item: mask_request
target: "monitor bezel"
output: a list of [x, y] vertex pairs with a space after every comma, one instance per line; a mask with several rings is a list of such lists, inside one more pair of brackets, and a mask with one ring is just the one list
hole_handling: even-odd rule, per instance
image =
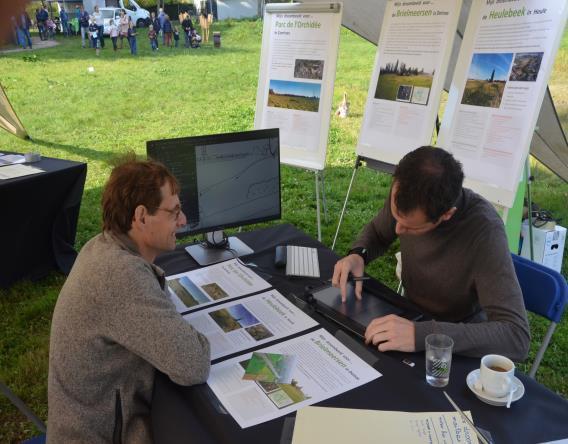
[[277, 156], [278, 158], [278, 213], [273, 215], [249, 219], [231, 223], [206, 227], [202, 227], [197, 229], [191, 229], [186, 225], [178, 230], [178, 236], [188, 236], [239, 227], [282, 219], [281, 165], [279, 128], [273, 128], [271, 129], [262, 129], [237, 132], [204, 135], [165, 139], [150, 140], [146, 142], [146, 150], [147, 158], [163, 163], [162, 161], [152, 156], [149, 151], [157, 148], [162, 142], [173, 143], [177, 142], [186, 144], [194, 149], [200, 145], [208, 145], [262, 139], [276, 138], [278, 142]]

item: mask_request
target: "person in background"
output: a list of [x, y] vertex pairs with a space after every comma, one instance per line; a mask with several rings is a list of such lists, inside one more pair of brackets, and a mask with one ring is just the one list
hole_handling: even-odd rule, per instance
[[114, 21], [114, 20], [111, 19], [109, 23], [109, 35], [111, 39], [113, 45], [113, 49], [116, 53], [117, 49], [117, 41], [119, 33], [118, 27], [117, 26]]
[[173, 33], [174, 45], [176, 48], [179, 47], [179, 41], [180, 37], [179, 30], [174, 24], [173, 29]]
[[73, 443], [105, 444], [110, 443], [150, 444], [153, 440], [150, 414], [155, 373], [157, 368], [179, 386], [205, 383], [210, 367], [210, 346], [208, 340], [183, 319], [169, 298], [164, 272], [153, 263], [159, 254], [176, 249], [176, 230], [187, 222], [178, 197], [180, 187], [175, 177], [160, 163], [130, 159], [114, 168], [103, 191], [102, 202], [103, 231], [83, 246], [61, 290], [54, 310], [50, 338], [48, 386], [48, 444]]
[[102, 14], [99, 9], [100, 8], [96, 5], [95, 4], [93, 15], [92, 13], [92, 18], [94, 18], [95, 22], [99, 29], [99, 38], [100, 48], [104, 48], [105, 44], [104, 39], [104, 20]]
[[55, 37], [57, 27], [55, 23], [52, 19], [49, 15], [45, 22], [45, 28], [47, 32], [47, 38], [52, 39], [56, 38]]
[[[156, 16], [157, 15], [153, 12], [151, 12], [150, 22], [153, 27], [153, 28], [157, 35], [160, 33], [161, 27], [160, 22]], [[156, 39], [157, 50], [159, 46], [157, 38]]]
[[165, 47], [166, 46], [171, 48], [172, 44], [172, 32], [173, 30], [171, 22], [168, 15], [166, 14], [164, 18], [163, 26], [162, 31], [163, 29]]
[[210, 24], [208, 19], [207, 12], [206, 8], [202, 8], [200, 14], [199, 20], [202, 33], [204, 42], [208, 42], [209, 40], [209, 26]]
[[191, 44], [191, 32], [193, 29], [193, 24], [191, 20], [190, 16], [188, 12], [185, 12], [183, 22], [182, 20], [181, 26], [185, 34], [185, 46], [186, 48], [190, 48]]
[[65, 37], [69, 36], [69, 17], [63, 6], [60, 11], [60, 18], [62, 29], [62, 31]]
[[47, 19], [48, 15], [46, 10], [42, 7], [36, 9], [36, 24], [40, 38], [42, 41], [47, 39], [47, 32], [45, 26], [45, 22]]
[[96, 21], [95, 17], [91, 18], [91, 24], [90, 24], [88, 29], [89, 33], [89, 36], [91, 40], [91, 45], [95, 50], [98, 57], [100, 53], [100, 40], [99, 35], [100, 33], [99, 28], [96, 22]]
[[164, 46], [165, 42], [165, 38], [163, 30], [164, 24], [165, 19], [166, 15], [163, 9], [164, 8], [159, 8], [158, 17], [157, 16], [160, 25], [160, 29], [158, 32], [159, 36], [160, 34], [162, 38], [162, 43]]
[[132, 56], [137, 54], [137, 35], [136, 28], [133, 23], [129, 16], [129, 18], [128, 39], [130, 47], [131, 52]]
[[28, 13], [24, 10], [21, 15], [20, 18], [20, 29], [21, 29], [28, 47], [32, 50], [32, 42], [30, 33], [30, 29], [32, 25], [31, 18], [30, 18]]
[[[90, 23], [90, 17], [88, 13], [84, 10], [83, 6], [79, 6], [79, 24], [80, 28], [81, 36], [82, 47], [85, 48], [86, 46], [86, 38], [88, 35], [88, 30]], [[89, 47], [90, 45], [90, 38], [89, 40]]]
[[149, 25], [148, 37], [149, 39], [152, 51], [158, 51], [157, 34], [155, 30], [154, 31], [153, 25]]
[[[345, 302], [348, 276], [359, 277], [363, 275], [365, 265], [386, 251], [398, 237], [402, 259], [402, 282], [406, 297], [434, 319], [413, 322], [395, 315], [376, 318], [368, 324], [365, 334], [366, 343], [376, 345], [380, 351], [396, 350], [407, 352], [424, 351], [425, 337], [431, 333], [444, 333], [453, 339], [455, 353], [478, 358], [486, 354], [502, 354], [517, 362], [526, 359], [530, 344], [530, 336], [526, 312], [520, 287], [516, 277], [503, 223], [492, 204], [472, 191], [462, 187], [464, 176], [461, 164], [449, 153], [440, 148], [423, 146], [405, 155], [396, 167], [390, 192], [382, 209], [364, 228], [346, 256], [336, 263], [331, 284], [341, 289], [341, 297]], [[355, 296], [361, 298], [362, 282], [356, 282]]]
[[126, 13], [124, 9], [122, 9], [119, 14], [120, 17], [118, 25], [119, 29], [120, 43], [119, 49], [123, 49], [123, 42], [124, 38], [127, 38], [129, 42], [128, 36], [129, 24], [129, 17]]

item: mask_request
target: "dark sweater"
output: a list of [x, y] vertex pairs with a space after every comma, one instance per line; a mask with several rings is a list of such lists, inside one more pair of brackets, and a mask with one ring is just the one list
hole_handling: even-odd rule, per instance
[[[470, 190], [464, 189], [456, 206], [457, 210], [453, 217], [424, 235], [400, 235], [400, 246], [402, 257], [402, 281], [406, 296], [436, 320], [415, 323], [415, 342], [417, 351], [425, 350], [424, 339], [429, 333], [445, 333], [454, 339], [454, 351], [460, 354], [477, 357], [492, 353], [502, 354], [517, 361], [526, 359], [530, 343], [529, 327], [521, 291], [516, 276], [509, 251], [503, 222], [490, 203]], [[367, 247], [369, 261], [384, 253], [396, 238], [395, 227], [396, 222], [390, 212], [390, 193], [384, 206], [373, 220], [366, 225], [353, 247]]]
[[208, 340], [184, 321], [166, 295], [163, 271], [143, 259], [136, 251], [134, 244], [125, 236], [115, 236], [105, 232], [90, 240], [82, 249], [60, 293], [55, 309], [51, 328], [48, 387], [48, 443], [151, 443], [150, 411], [155, 368], [166, 374], [177, 384], [187, 385], [205, 382], [210, 368], [210, 352]]

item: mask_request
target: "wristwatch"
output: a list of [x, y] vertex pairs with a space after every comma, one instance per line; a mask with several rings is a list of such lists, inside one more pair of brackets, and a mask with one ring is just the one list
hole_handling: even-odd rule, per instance
[[368, 251], [365, 247], [357, 247], [348, 251], [348, 255], [352, 254], [356, 254], [362, 257], [363, 260], [365, 265], [367, 264], [368, 254], [367, 255]]

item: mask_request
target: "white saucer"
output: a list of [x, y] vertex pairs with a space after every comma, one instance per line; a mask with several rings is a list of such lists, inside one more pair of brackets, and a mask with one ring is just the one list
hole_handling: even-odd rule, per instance
[[[501, 397], [494, 397], [489, 395], [482, 390], [480, 391], [475, 388], [475, 382], [478, 380], [480, 371], [478, 368], [469, 373], [466, 379], [466, 382], [470, 390], [482, 401], [488, 404], [496, 406], [506, 406], [508, 399], [508, 395]], [[513, 378], [513, 388], [516, 387], [516, 388], [512, 396], [511, 402], [514, 402], [522, 398], [525, 392], [524, 384], [515, 376]]]

